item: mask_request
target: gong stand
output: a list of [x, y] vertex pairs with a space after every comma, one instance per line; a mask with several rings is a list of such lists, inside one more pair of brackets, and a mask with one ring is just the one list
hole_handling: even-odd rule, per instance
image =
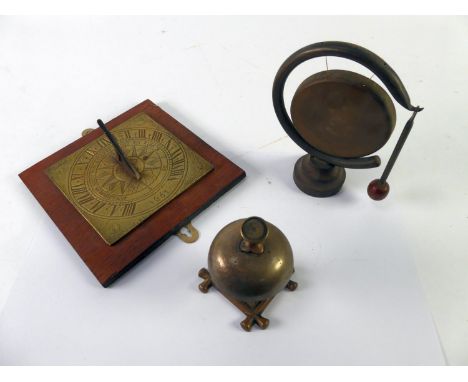
[[343, 167], [337, 166], [309, 154], [306, 154], [298, 159], [295, 165], [293, 175], [293, 179], [298, 188], [307, 194], [318, 197], [326, 197], [334, 195], [341, 189], [346, 177], [346, 173]]
[[411, 129], [415, 116], [422, 108], [412, 105], [408, 94], [402, 82], [394, 70], [381, 58], [374, 53], [358, 45], [337, 41], [329, 41], [309, 45], [295, 52], [282, 64], [277, 73], [273, 85], [272, 95], [275, 112], [282, 127], [295, 143], [308, 153], [297, 161], [294, 170], [293, 179], [300, 190], [315, 197], [327, 197], [336, 194], [341, 188], [345, 180], [345, 168], [360, 169], [377, 167], [381, 164], [379, 156], [366, 156], [380, 149], [387, 141], [392, 133], [396, 118], [394, 105], [387, 93], [376, 83], [365, 77], [353, 72], [341, 70], [327, 70], [310, 76], [298, 87], [291, 104], [291, 119], [287, 112], [284, 101], [284, 89], [287, 78], [296, 67], [307, 60], [319, 57], [336, 56], [357, 62], [370, 70], [381, 80], [395, 100], [404, 108], [413, 112], [403, 131], [381, 178], [369, 183], [368, 194], [373, 200], [384, 199], [390, 190], [386, 180]]
[[[242, 312], [247, 316], [240, 324], [245, 331], [250, 331], [255, 323], [262, 329], [266, 329], [269, 325], [269, 319], [262, 316], [262, 314], [274, 298], [272, 297], [259, 301], [253, 304], [236, 299], [220, 291], [220, 293]], [[203, 293], [207, 293], [210, 288], [214, 285], [208, 270], [206, 268], [202, 268], [197, 275], [205, 281], [199, 284], [199, 290]], [[298, 285], [295, 281], [289, 280], [285, 288], [291, 291], [295, 291]]]

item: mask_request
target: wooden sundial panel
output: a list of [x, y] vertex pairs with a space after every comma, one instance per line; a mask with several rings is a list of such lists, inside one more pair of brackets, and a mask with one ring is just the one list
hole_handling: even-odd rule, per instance
[[[131, 182], [115, 163], [111, 147], [100, 130], [96, 129], [24, 171], [19, 176], [102, 285], [108, 286], [127, 270], [153, 250], [245, 177], [244, 171], [215, 150], [152, 102], [147, 100], [106, 123], [107, 127], [116, 136], [135, 167], [142, 172], [142, 183]], [[147, 138], [155, 137], [155, 144]]]

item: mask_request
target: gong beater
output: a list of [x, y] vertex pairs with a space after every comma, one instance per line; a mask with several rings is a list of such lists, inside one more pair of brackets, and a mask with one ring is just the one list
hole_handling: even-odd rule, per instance
[[217, 234], [210, 247], [208, 258], [208, 269], [202, 268], [199, 272], [199, 276], [205, 280], [198, 286], [202, 292], [207, 293], [209, 288], [213, 285], [234, 305], [247, 316], [241, 323], [241, 327], [249, 332], [256, 323], [261, 329], [266, 329], [269, 324], [269, 320], [261, 315], [277, 293], [286, 288], [292, 291], [296, 289], [297, 283], [289, 279], [294, 271], [292, 249], [286, 237], [276, 226], [258, 217], [251, 217], [232, 222], [226, 226]]
[[395, 108], [391, 99], [384, 89], [372, 80], [357, 73], [343, 70], [328, 70], [317, 73], [307, 78], [297, 89], [291, 102], [291, 119], [286, 111], [283, 94], [285, 83], [290, 73], [300, 64], [310, 59], [325, 56], [335, 56], [349, 59], [361, 64], [371, 70], [385, 85], [395, 100], [402, 106], [413, 113], [407, 122], [381, 177], [371, 182], [368, 187], [368, 195], [375, 200], [383, 200], [390, 190], [387, 179], [413, 125], [415, 116], [422, 108], [412, 105], [408, 94], [401, 80], [392, 68], [376, 54], [360, 46], [344, 42], [332, 41], [312, 44], [293, 53], [282, 65], [278, 71], [274, 81], [272, 94], [275, 111], [280, 123], [289, 136], [303, 149], [308, 153], [297, 161], [294, 168], [293, 179], [300, 190], [315, 197], [326, 197], [334, 195], [341, 189], [346, 177], [345, 167], [360, 169], [380, 166], [380, 158], [376, 156], [364, 157], [380, 149], [389, 139], [395, 126], [396, 116]]

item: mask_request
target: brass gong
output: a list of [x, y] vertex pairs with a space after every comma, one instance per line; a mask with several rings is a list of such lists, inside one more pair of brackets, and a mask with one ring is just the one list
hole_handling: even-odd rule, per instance
[[343, 70], [329, 70], [312, 75], [301, 84], [294, 95], [291, 106], [291, 115], [294, 126], [305, 140], [321, 151], [330, 155], [346, 158], [353, 158], [368, 155], [378, 150], [388, 141], [395, 126], [396, 114], [394, 105], [387, 93], [375, 82], [357, 73]]

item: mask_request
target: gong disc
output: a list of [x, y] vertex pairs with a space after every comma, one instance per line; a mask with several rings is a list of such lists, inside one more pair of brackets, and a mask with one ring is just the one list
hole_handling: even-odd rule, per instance
[[380, 149], [390, 137], [396, 122], [396, 112], [392, 101], [383, 88], [368, 78], [356, 73], [342, 70], [329, 70], [312, 75], [301, 84], [294, 95], [291, 106], [291, 116], [295, 128], [308, 143], [326, 154], [346, 158], [355, 158], [368, 155]]

